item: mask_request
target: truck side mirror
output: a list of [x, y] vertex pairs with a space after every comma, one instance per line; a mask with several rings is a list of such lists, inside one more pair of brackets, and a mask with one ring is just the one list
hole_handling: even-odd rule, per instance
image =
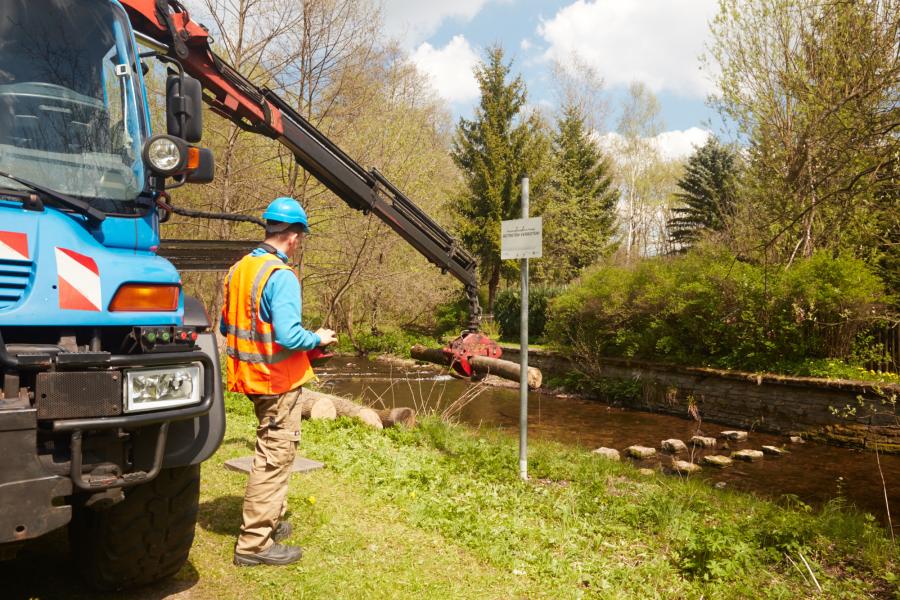
[[199, 165], [195, 168], [187, 173], [186, 178], [186, 183], [199, 184], [211, 183], [214, 179], [215, 171], [215, 164], [213, 152], [207, 148], [201, 148], [199, 151]]
[[178, 74], [170, 73], [166, 81], [167, 133], [185, 140], [190, 143], [196, 143], [200, 141], [202, 136], [202, 86], [200, 82], [186, 74]]

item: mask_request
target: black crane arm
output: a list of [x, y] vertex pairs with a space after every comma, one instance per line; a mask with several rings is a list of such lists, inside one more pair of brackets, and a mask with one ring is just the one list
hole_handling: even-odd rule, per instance
[[298, 163], [337, 196], [353, 208], [376, 215], [419, 252], [444, 272], [448, 272], [464, 284], [470, 304], [470, 329], [477, 330], [481, 312], [477, 294], [477, 261], [453, 237], [376, 169], [367, 171], [271, 90], [264, 88], [260, 91], [263, 98], [279, 109], [281, 113], [283, 132], [276, 139], [293, 153]]
[[354, 208], [377, 216], [431, 262], [463, 283], [470, 306], [469, 331], [478, 331], [481, 314], [477, 293], [477, 262], [452, 236], [377, 170], [367, 171], [272, 90], [256, 86], [212, 51], [207, 30], [191, 19], [185, 8], [175, 0], [122, 0], [137, 32], [166, 47], [169, 57], [178, 61], [186, 73], [199, 81], [204, 89], [204, 100], [214, 112], [243, 128], [275, 139], [292, 152], [298, 163], [339, 198]]

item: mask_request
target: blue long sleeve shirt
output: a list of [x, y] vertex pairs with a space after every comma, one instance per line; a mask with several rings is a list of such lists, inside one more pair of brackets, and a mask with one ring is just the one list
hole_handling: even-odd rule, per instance
[[[260, 316], [262, 320], [272, 325], [276, 343], [287, 349], [298, 350], [312, 350], [321, 344], [320, 336], [304, 328], [302, 324], [302, 307], [300, 282], [292, 271], [279, 269], [272, 273], [264, 287], [260, 307]], [[258, 248], [252, 251], [251, 256], [260, 256], [266, 254], [265, 250]], [[287, 264], [289, 258], [281, 252], [277, 251], [277, 257]], [[226, 335], [224, 318], [220, 323], [220, 333]]]

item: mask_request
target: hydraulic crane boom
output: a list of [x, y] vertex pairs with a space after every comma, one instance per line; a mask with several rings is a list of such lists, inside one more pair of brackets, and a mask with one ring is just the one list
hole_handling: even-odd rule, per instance
[[455, 239], [375, 169], [367, 171], [271, 90], [254, 85], [212, 51], [208, 31], [192, 19], [183, 5], [176, 0], [120, 0], [128, 13], [135, 31], [166, 47], [169, 57], [178, 61], [189, 75], [200, 81], [204, 89], [204, 100], [214, 112], [244, 129], [275, 139], [291, 151], [300, 165], [351, 207], [376, 215], [431, 262], [463, 282], [470, 307], [469, 333], [455, 342], [450, 351], [468, 367], [465, 355], [477, 354], [500, 357], [499, 347], [485, 336], [477, 335], [481, 314], [477, 293], [477, 264], [475, 258], [458, 244]]
[[211, 50], [208, 31], [193, 20], [182, 4], [174, 0], [124, 0], [122, 4], [128, 12], [135, 30], [157, 42], [167, 46], [189, 75], [200, 81], [205, 91], [204, 99], [214, 112], [243, 128], [277, 140], [292, 152], [301, 166], [353, 208], [375, 214], [430, 261], [462, 282], [472, 307], [470, 329], [477, 330], [480, 313], [477, 297], [476, 261], [471, 254], [459, 246], [456, 240], [376, 170], [367, 171], [293, 109], [273, 91], [255, 86]]

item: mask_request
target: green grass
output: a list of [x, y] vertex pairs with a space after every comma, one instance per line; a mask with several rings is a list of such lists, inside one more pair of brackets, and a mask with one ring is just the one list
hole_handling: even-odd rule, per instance
[[240, 569], [230, 565], [245, 477], [222, 469], [224, 459], [251, 453], [255, 424], [247, 399], [232, 395], [227, 399], [229, 428], [223, 448], [204, 466], [200, 526], [189, 569], [198, 576], [197, 597], [322, 598], [582, 598], [792, 598], [814, 596], [815, 590], [800, 557], [806, 558], [827, 598], [900, 598], [897, 588], [898, 552], [872, 517], [849, 512], [837, 501], [816, 514], [800, 502], [774, 503], [736, 492], [718, 491], [703, 483], [661, 475], [643, 477], [628, 465], [604, 461], [581, 449], [546, 443], [532, 445], [529, 483], [516, 478], [517, 450], [515, 439], [493, 430], [478, 430], [427, 419], [415, 429], [369, 430], [349, 420], [304, 422], [301, 454], [327, 463], [325, 470], [293, 477], [290, 493], [291, 519], [296, 531], [293, 541], [305, 547], [304, 559], [293, 567]]
[[900, 384], [900, 373], [870, 370], [860, 366], [851, 365], [838, 359], [820, 359], [814, 360], [810, 359], [790, 370], [791, 374], [832, 379], [844, 379], [893, 384]]

